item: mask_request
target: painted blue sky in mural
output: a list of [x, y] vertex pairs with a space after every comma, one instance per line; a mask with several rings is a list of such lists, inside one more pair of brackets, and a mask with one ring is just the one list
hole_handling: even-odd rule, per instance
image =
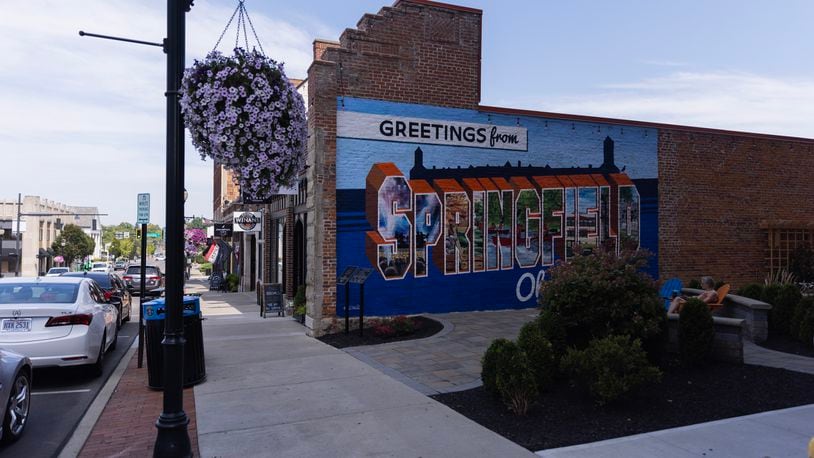
[[[337, 174], [337, 189], [364, 189], [367, 170], [356, 170], [351, 164], [371, 164], [375, 162], [393, 162], [406, 174], [414, 164], [414, 150], [420, 146], [424, 152], [424, 166], [428, 168], [436, 167], [501, 166], [507, 161], [516, 166], [518, 161], [524, 166], [562, 168], [577, 167], [599, 167], [603, 161], [603, 140], [610, 135], [615, 144], [615, 164], [632, 179], [657, 178], [657, 129], [566, 121], [562, 120], [480, 113], [476, 111], [377, 101], [344, 97], [338, 100], [338, 110], [441, 120], [513, 126], [519, 125], [528, 129], [528, 152], [477, 148], [341, 138], [337, 140], [338, 162], [343, 164]], [[342, 158], [352, 150], [353, 160], [350, 164]]]

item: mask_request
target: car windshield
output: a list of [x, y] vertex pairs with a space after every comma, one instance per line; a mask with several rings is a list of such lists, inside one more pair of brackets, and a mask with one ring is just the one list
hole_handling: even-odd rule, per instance
[[76, 301], [79, 285], [77, 284], [62, 284], [40, 283], [33, 284], [25, 283], [4, 283], [0, 285], [0, 304], [31, 304], [54, 303], [73, 303]]
[[[140, 271], [140, 266], [131, 266], [127, 268], [126, 274], [131, 275], [140, 275], [141, 269]], [[146, 267], [146, 272], [147, 276], [157, 276], [158, 272], [156, 267]]]
[[107, 266], [107, 264], [105, 263], [93, 263], [92, 267], [95, 268], [106, 268]]
[[50, 273], [61, 273], [68, 272], [68, 268], [52, 268], [47, 272]]
[[66, 273], [61, 276], [66, 277], [85, 277], [90, 278], [94, 280], [98, 283], [101, 288], [106, 289], [111, 289], [111, 282], [110, 277], [107, 273], [101, 274], [95, 274], [80, 272], [73, 272], [71, 273]]

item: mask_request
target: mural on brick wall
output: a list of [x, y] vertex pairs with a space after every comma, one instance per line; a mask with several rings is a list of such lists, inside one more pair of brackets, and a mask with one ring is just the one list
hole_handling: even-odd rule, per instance
[[[581, 251], [646, 248], [657, 255], [657, 134], [653, 129], [507, 115], [346, 98], [340, 102], [337, 124], [337, 271], [354, 264], [376, 269], [366, 285], [366, 314], [374, 315], [529, 307], [536, 304], [536, 293], [548, 267]], [[652, 261], [651, 274], [655, 274], [656, 259]]]

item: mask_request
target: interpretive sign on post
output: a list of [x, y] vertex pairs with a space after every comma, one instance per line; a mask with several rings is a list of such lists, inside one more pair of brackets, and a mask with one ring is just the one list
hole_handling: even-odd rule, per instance
[[137, 200], [137, 224], [148, 224], [150, 217], [150, 193], [139, 193]]

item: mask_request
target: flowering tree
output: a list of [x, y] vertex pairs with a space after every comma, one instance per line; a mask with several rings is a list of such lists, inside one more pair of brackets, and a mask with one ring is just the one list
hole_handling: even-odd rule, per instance
[[201, 247], [205, 245], [207, 238], [205, 230], [197, 228], [189, 229], [184, 231], [185, 245], [185, 252], [191, 256], [194, 256], [198, 254]]
[[283, 66], [259, 52], [235, 48], [233, 56], [228, 57], [217, 51], [210, 52], [203, 61], [197, 61], [185, 71], [182, 83], [180, 102], [186, 126], [190, 131], [193, 144], [205, 159], [206, 155], [235, 173], [236, 180], [244, 193], [255, 199], [265, 199], [277, 192], [279, 188], [293, 185], [303, 167], [307, 136], [305, 108], [302, 98], [284, 74]]

